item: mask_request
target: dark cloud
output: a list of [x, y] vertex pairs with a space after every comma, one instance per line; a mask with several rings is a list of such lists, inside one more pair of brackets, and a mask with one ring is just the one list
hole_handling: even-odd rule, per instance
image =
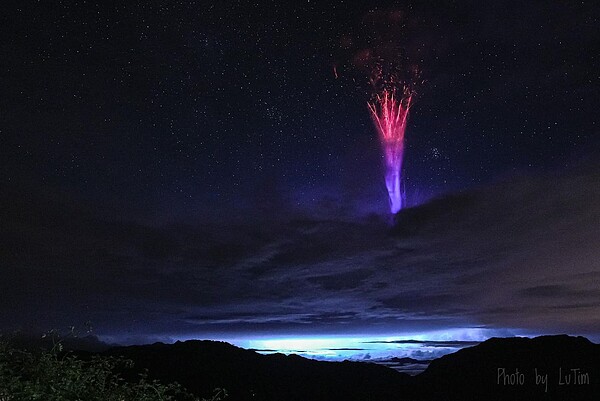
[[520, 328], [533, 331], [600, 331], [600, 300], [597, 284], [600, 274], [597, 240], [600, 236], [600, 181], [596, 173], [587, 171], [556, 177], [524, 177], [483, 189], [437, 199], [418, 208], [405, 210], [397, 217], [397, 226], [392, 230], [380, 219], [328, 220], [292, 217], [286, 221], [268, 221], [263, 225], [232, 223], [217, 225], [153, 225], [112, 216], [50, 190], [42, 197], [12, 187], [3, 197], [2, 219], [11, 223], [1, 235], [5, 245], [0, 273], [2, 325], [23, 327], [67, 325], [92, 320], [100, 334], [134, 333], [195, 333], [271, 331], [318, 332], [415, 329], [461, 327]]
[[356, 287], [364, 285], [365, 281], [374, 275], [373, 271], [366, 269], [361, 269], [352, 271], [341, 274], [333, 274], [309, 278], [308, 281], [319, 285], [326, 290], [339, 290], [356, 288]]
[[535, 286], [524, 289], [520, 291], [520, 294], [526, 297], [539, 298], [551, 298], [560, 295], [562, 296], [567, 295], [573, 295], [571, 290], [565, 286], [557, 285], [542, 285], [540, 286]]
[[415, 344], [422, 345], [428, 347], [458, 347], [463, 346], [463, 347], [476, 345], [480, 343], [479, 341], [459, 341], [461, 340], [453, 341], [436, 341], [428, 340], [424, 341], [416, 340], [395, 340], [391, 341], [368, 341], [364, 343], [376, 343], [399, 344]]

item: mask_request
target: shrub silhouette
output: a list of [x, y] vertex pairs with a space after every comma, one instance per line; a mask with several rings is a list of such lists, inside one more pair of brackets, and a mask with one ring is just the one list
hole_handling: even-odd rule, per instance
[[[133, 362], [124, 358], [95, 355], [85, 361], [68, 352], [64, 352], [59, 341], [49, 350], [32, 351], [16, 348], [6, 341], [0, 341], [0, 401], [34, 401], [38, 400], [49, 401], [154, 401], [199, 400], [177, 383], [163, 384], [156, 380], [149, 380], [146, 373], [140, 374], [136, 380], [125, 380], [120, 374], [132, 369]], [[221, 389], [216, 389], [211, 401], [221, 400], [227, 393]]]

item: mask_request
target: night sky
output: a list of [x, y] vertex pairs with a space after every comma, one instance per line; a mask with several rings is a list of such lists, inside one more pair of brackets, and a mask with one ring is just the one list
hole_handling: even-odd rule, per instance
[[[484, 327], [502, 333], [580, 333], [600, 338], [600, 99], [600, 5], [595, 1], [421, 1], [327, 4], [315, 0], [299, 2], [194, 1], [184, 2], [25, 2], [3, 9], [0, 48], [0, 329], [45, 330], [92, 322], [98, 335], [112, 338], [198, 337], [247, 334], [399, 333]], [[367, 79], [350, 61], [354, 53], [391, 44], [401, 46], [420, 69], [423, 81], [409, 116], [403, 172], [409, 206], [392, 227], [382, 169], [381, 148], [367, 109]]]

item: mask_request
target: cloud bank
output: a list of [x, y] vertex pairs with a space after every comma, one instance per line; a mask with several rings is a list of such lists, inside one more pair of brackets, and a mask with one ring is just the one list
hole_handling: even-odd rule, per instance
[[135, 221], [73, 201], [53, 190], [31, 192], [12, 186], [2, 196], [2, 241], [6, 247], [2, 255], [0, 319], [1, 326], [44, 329], [92, 321], [101, 335], [202, 335], [230, 333], [398, 333], [461, 327], [512, 328], [536, 332], [600, 333], [600, 247], [600, 174], [590, 170], [557, 177], [523, 177], [482, 189], [450, 195], [400, 213], [393, 228], [381, 216], [330, 220], [291, 213], [280, 219], [257, 221], [254, 215], [218, 224], [201, 222], [161, 225]]

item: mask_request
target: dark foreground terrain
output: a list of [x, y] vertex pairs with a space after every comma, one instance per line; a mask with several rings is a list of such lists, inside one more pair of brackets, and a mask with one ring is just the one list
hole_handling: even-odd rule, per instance
[[246, 400], [446, 400], [600, 400], [600, 346], [582, 337], [556, 336], [545, 336], [532, 339], [524, 338], [494, 338], [473, 347], [467, 348], [433, 361], [425, 372], [413, 377], [379, 365], [356, 362], [320, 362], [292, 355], [263, 355], [225, 343], [209, 341], [194, 341], [178, 342], [171, 345], [159, 343], [141, 346], [115, 347], [102, 353], [110, 355], [120, 355], [133, 360], [138, 369], [148, 369], [150, 377], [166, 382], [177, 381], [195, 394], [205, 397], [216, 387], [226, 388], [231, 401]]

